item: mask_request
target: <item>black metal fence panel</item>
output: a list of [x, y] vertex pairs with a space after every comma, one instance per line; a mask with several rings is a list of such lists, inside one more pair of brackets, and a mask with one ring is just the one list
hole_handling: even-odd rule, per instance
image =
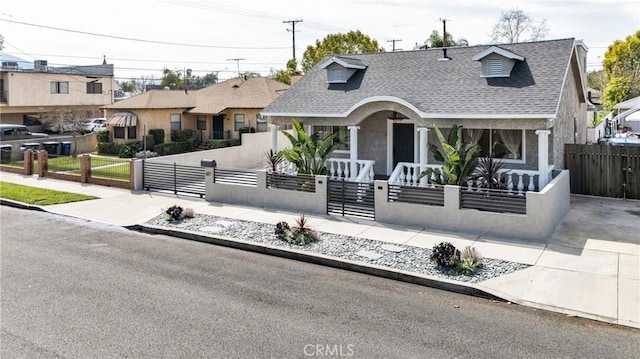
[[257, 187], [257, 172], [255, 171], [239, 169], [226, 169], [214, 167], [213, 176], [213, 183], [224, 184], [239, 185], [246, 186]]
[[205, 169], [199, 166], [194, 166], [180, 165], [176, 163], [149, 161], [143, 161], [143, 186], [146, 190], [171, 191], [176, 194], [180, 193], [195, 194], [204, 197], [206, 192], [205, 185]]
[[510, 193], [505, 190], [473, 189], [471, 190], [460, 188], [460, 208], [474, 209], [493, 212], [504, 213], [526, 214], [526, 196]]
[[444, 206], [444, 187], [427, 187], [405, 186], [389, 184], [388, 189], [388, 202], [398, 202], [420, 204], [436, 206]]
[[369, 182], [354, 182], [336, 179], [329, 179], [327, 189], [328, 193], [327, 200], [327, 214], [334, 214], [364, 218], [374, 220], [375, 218], [375, 197], [374, 184]]
[[295, 191], [308, 192], [315, 192], [316, 189], [315, 184], [315, 176], [298, 174], [299, 175], [291, 175], [280, 173], [267, 173], [267, 188], [273, 188], [282, 189]]

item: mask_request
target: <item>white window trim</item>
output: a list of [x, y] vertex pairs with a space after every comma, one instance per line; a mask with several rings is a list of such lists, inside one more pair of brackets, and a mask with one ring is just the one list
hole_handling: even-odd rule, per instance
[[[349, 127], [345, 125], [309, 125], [307, 129], [306, 130], [308, 134], [312, 134], [315, 126], [330, 127], [335, 127], [333, 126], [340, 127]], [[349, 148], [345, 150], [340, 150], [336, 149], [331, 153], [340, 154], [350, 154], [350, 151], [351, 145], [349, 142]]]

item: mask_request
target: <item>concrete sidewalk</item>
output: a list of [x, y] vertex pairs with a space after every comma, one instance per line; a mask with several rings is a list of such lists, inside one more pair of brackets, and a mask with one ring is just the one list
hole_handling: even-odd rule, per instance
[[[430, 248], [443, 241], [450, 242], [459, 248], [470, 246], [476, 247], [484, 257], [507, 260], [532, 265], [526, 269], [474, 284], [464, 283], [459, 284], [523, 305], [632, 327], [640, 328], [640, 201], [578, 196], [572, 196], [571, 208], [552, 237], [545, 243], [538, 243], [489, 237], [478, 234], [445, 233], [424, 228], [411, 228], [388, 225], [370, 221], [328, 216], [309, 216], [311, 227], [319, 231], [354, 236], [391, 243]], [[45, 211], [122, 226], [141, 225], [160, 214], [163, 209], [175, 204], [192, 208], [198, 213], [274, 224], [283, 220], [293, 222], [299, 213], [215, 203], [193, 197], [152, 192], [139, 192], [93, 185], [0, 172], [0, 180], [32, 186], [93, 195], [100, 199], [44, 207]], [[438, 278], [425, 278], [437, 282]]]

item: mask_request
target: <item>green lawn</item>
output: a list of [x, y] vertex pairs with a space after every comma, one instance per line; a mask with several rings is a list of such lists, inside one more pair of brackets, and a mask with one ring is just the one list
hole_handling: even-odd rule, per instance
[[74, 193], [60, 191], [27, 186], [0, 181], [0, 198], [13, 200], [28, 204], [41, 205], [47, 205], [67, 203], [93, 199], [97, 199], [98, 197]]

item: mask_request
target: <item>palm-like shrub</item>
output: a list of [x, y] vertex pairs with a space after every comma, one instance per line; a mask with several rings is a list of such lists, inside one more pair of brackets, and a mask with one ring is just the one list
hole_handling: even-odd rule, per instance
[[269, 172], [274, 173], [272, 172], [277, 172], [278, 168], [282, 163], [284, 160], [283, 154], [279, 153], [274, 153], [273, 150], [268, 150], [270, 151], [265, 152], [264, 157], [265, 155], [265, 167]]
[[461, 186], [465, 184], [469, 176], [475, 168], [478, 162], [477, 158], [480, 148], [477, 144], [465, 144], [463, 140], [462, 126], [457, 125], [453, 125], [447, 140], [436, 125], [435, 131], [441, 145], [442, 151], [434, 144], [429, 143], [429, 150], [437, 161], [443, 162], [442, 171], [434, 180], [431, 176], [434, 170], [427, 169], [420, 174], [419, 178], [429, 176], [430, 183], [444, 185], [456, 185]]
[[291, 244], [300, 245], [306, 245], [317, 239], [317, 233], [308, 227], [308, 218], [303, 214], [296, 221], [296, 227], [290, 228], [287, 222], [283, 221], [276, 224], [275, 234], [278, 238]]
[[[492, 157], [488, 157], [480, 159], [476, 168], [469, 178], [471, 180], [480, 188], [497, 189], [507, 189], [507, 184], [501, 177], [500, 171], [502, 171], [504, 167], [504, 162], [500, 160], [496, 160]], [[507, 171], [503, 173], [509, 173]]]
[[295, 136], [287, 132], [282, 133], [290, 140], [292, 147], [283, 149], [277, 153], [290, 162], [296, 164], [299, 174], [324, 175], [328, 172], [325, 163], [337, 146], [334, 142], [335, 133], [320, 141], [317, 135], [308, 135], [299, 121], [293, 119], [292, 123], [297, 135]]

